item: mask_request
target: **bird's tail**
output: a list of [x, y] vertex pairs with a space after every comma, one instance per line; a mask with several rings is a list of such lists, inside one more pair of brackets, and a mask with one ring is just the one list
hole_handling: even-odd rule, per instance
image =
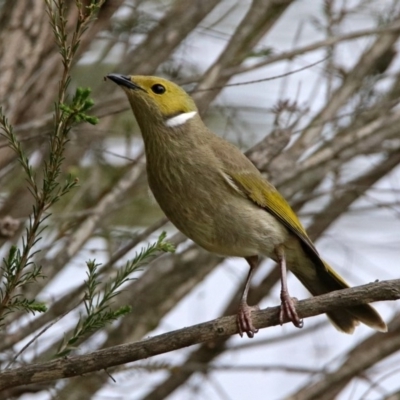
[[[335, 327], [340, 331], [351, 334], [357, 325], [361, 322], [378, 331], [385, 332], [387, 331], [387, 326], [377, 311], [367, 303], [362, 305], [330, 311], [327, 315]], [[315, 296], [327, 293], [333, 291], [348, 288], [349, 286], [340, 275], [335, 272], [327, 263], [321, 260], [324, 267], [318, 266], [316, 270], [317, 279], [303, 279], [306, 277], [298, 276], [298, 277], [306, 288]]]

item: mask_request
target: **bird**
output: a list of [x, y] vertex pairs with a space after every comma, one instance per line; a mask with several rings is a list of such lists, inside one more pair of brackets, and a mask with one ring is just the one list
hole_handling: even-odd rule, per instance
[[[279, 324], [290, 321], [300, 329], [304, 324], [297, 314], [295, 300], [290, 296], [287, 283], [287, 269], [294, 274], [313, 296], [350, 287], [343, 278], [322, 259], [299, 219], [288, 203], [273, 185], [266, 180], [250, 160], [234, 145], [215, 134], [205, 125], [191, 96], [180, 86], [164, 78], [154, 76], [124, 75], [110, 72], [106, 77], [121, 87], [126, 94], [142, 134], [145, 149], [148, 184], [161, 209], [176, 228], [201, 247], [212, 253], [227, 257], [240, 257], [245, 259], [249, 266], [249, 271], [240, 300], [236, 319], [239, 335], [245, 334], [251, 339], [258, 331], [253, 324], [252, 313], [257, 307], [248, 305], [247, 298], [252, 277], [261, 257], [268, 257], [279, 264], [281, 281]], [[387, 332], [387, 326], [373, 306], [365, 304], [330, 311], [326, 314], [337, 330], [351, 334], [360, 321], [378, 331]]]

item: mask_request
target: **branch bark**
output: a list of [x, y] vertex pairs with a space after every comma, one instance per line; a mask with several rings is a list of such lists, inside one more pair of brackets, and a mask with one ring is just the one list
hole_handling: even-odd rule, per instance
[[[229, 316], [170, 332], [137, 342], [111, 347], [85, 355], [65, 358], [47, 362], [25, 366], [0, 373], [0, 390], [27, 384], [37, 383], [72, 377], [143, 359], [193, 345], [238, 333], [235, 316]], [[328, 312], [337, 308], [354, 306], [376, 301], [400, 299], [400, 279], [378, 282], [334, 292], [321, 296], [300, 301], [296, 304], [298, 313], [301, 318], [306, 318]], [[279, 325], [279, 306], [254, 312], [254, 326], [259, 329]]]
[[224, 85], [234, 76], [226, 73], [227, 69], [240, 65], [246, 58], [251, 50], [266, 33], [270, 30], [294, 0], [253, 0], [252, 4], [246, 15], [238, 26], [227, 46], [216, 62], [208, 69], [195, 89], [193, 96], [201, 113], [205, 112], [209, 105], [216, 97]]
[[[296, 170], [296, 162], [306, 149], [310, 148], [320, 137], [326, 123], [332, 120], [338, 112], [360, 88], [365, 78], [369, 74], [385, 52], [395, 44], [400, 34], [400, 30], [383, 33], [377, 37], [374, 43], [363, 53], [354, 67], [345, 78], [342, 85], [334, 92], [325, 106], [312, 120], [299, 138], [290, 149], [272, 162], [272, 166], [278, 164], [286, 166], [282, 170], [281, 177], [282, 181], [288, 180], [295, 175], [292, 171]], [[397, 25], [400, 20], [400, 16], [396, 14], [396, 18], [392, 22]]]
[[120, 63], [122, 70], [119, 72], [130, 73], [134, 73], [135, 75], [146, 74], [153, 74], [159, 65], [168, 59], [172, 53], [178, 46], [222, 0], [198, 0], [189, 2], [185, 0], [180, 0], [175, 2], [166, 15], [161, 19], [157, 25], [147, 36], [145, 40], [125, 57]]

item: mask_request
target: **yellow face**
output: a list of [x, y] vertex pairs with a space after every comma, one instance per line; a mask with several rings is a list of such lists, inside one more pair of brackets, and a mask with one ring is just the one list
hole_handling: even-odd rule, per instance
[[[179, 86], [163, 78], [151, 76], [124, 76], [125, 81], [116, 82], [121, 85], [127, 94], [133, 108], [139, 107], [142, 112], [147, 112], [153, 115], [159, 113], [163, 119], [167, 119], [185, 113], [196, 111], [197, 108], [192, 98]], [[110, 79], [115, 80], [115, 75], [109, 75]]]

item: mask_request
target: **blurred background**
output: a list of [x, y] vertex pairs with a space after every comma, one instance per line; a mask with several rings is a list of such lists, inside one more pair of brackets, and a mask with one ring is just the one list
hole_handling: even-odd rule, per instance
[[[102, 79], [108, 73], [159, 75], [175, 81], [192, 94], [208, 127], [239, 146], [296, 210], [323, 257], [352, 285], [400, 277], [400, 59], [398, 52], [400, 29], [400, 0], [174, 0], [106, 0], [84, 34], [74, 59], [68, 91], [72, 97], [77, 87], [91, 87], [95, 104], [92, 114], [100, 118], [98, 125], [76, 124], [69, 133], [61, 169], [61, 179], [69, 174], [80, 182], [48, 210], [47, 226], [35, 248], [34, 261], [42, 267], [43, 278], [19, 289], [24, 296], [45, 302], [49, 310], [43, 314], [12, 313], [3, 329], [0, 342], [1, 368], [52, 359], [64, 337], [70, 337], [84, 312], [82, 302], [89, 258], [108, 267], [101, 279], [105, 282], [146, 244], [155, 242], [162, 230], [177, 247], [176, 253], [155, 257], [150, 264], [134, 274], [111, 306], [132, 305], [129, 315], [79, 338], [70, 354], [84, 354], [99, 348], [130, 342], [237, 312], [238, 296], [249, 268], [244, 259], [221, 259], [193, 245], [170, 225], [148, 193], [142, 139], [124, 93], [114, 83]], [[191, 399], [234, 400], [252, 398], [275, 399], [400, 399], [400, 304], [388, 302], [375, 305], [389, 325], [389, 334], [378, 334], [361, 325], [352, 336], [337, 332], [323, 316], [307, 319], [301, 331], [290, 324], [261, 330], [254, 339], [234, 337], [174, 352], [110, 370], [115, 383], [104, 371], [73, 379], [10, 389], [2, 398], [41, 399]], [[39, 181], [49, 152], [48, 138], [53, 129], [53, 111], [63, 67], [44, 0], [0, 0], [0, 104], [34, 169]], [[6, 258], [12, 245], [21, 245], [34, 202], [16, 154], [4, 137], [0, 137], [0, 257]], [[249, 302], [263, 307], [279, 305], [279, 274], [274, 263], [265, 259], [257, 270], [250, 293]], [[72, 35], [78, 16], [75, 1], [65, 0], [68, 32]], [[300, 299], [310, 296], [294, 276], [289, 277], [290, 294]], [[20, 350], [40, 332], [44, 331], [20, 354]]]

